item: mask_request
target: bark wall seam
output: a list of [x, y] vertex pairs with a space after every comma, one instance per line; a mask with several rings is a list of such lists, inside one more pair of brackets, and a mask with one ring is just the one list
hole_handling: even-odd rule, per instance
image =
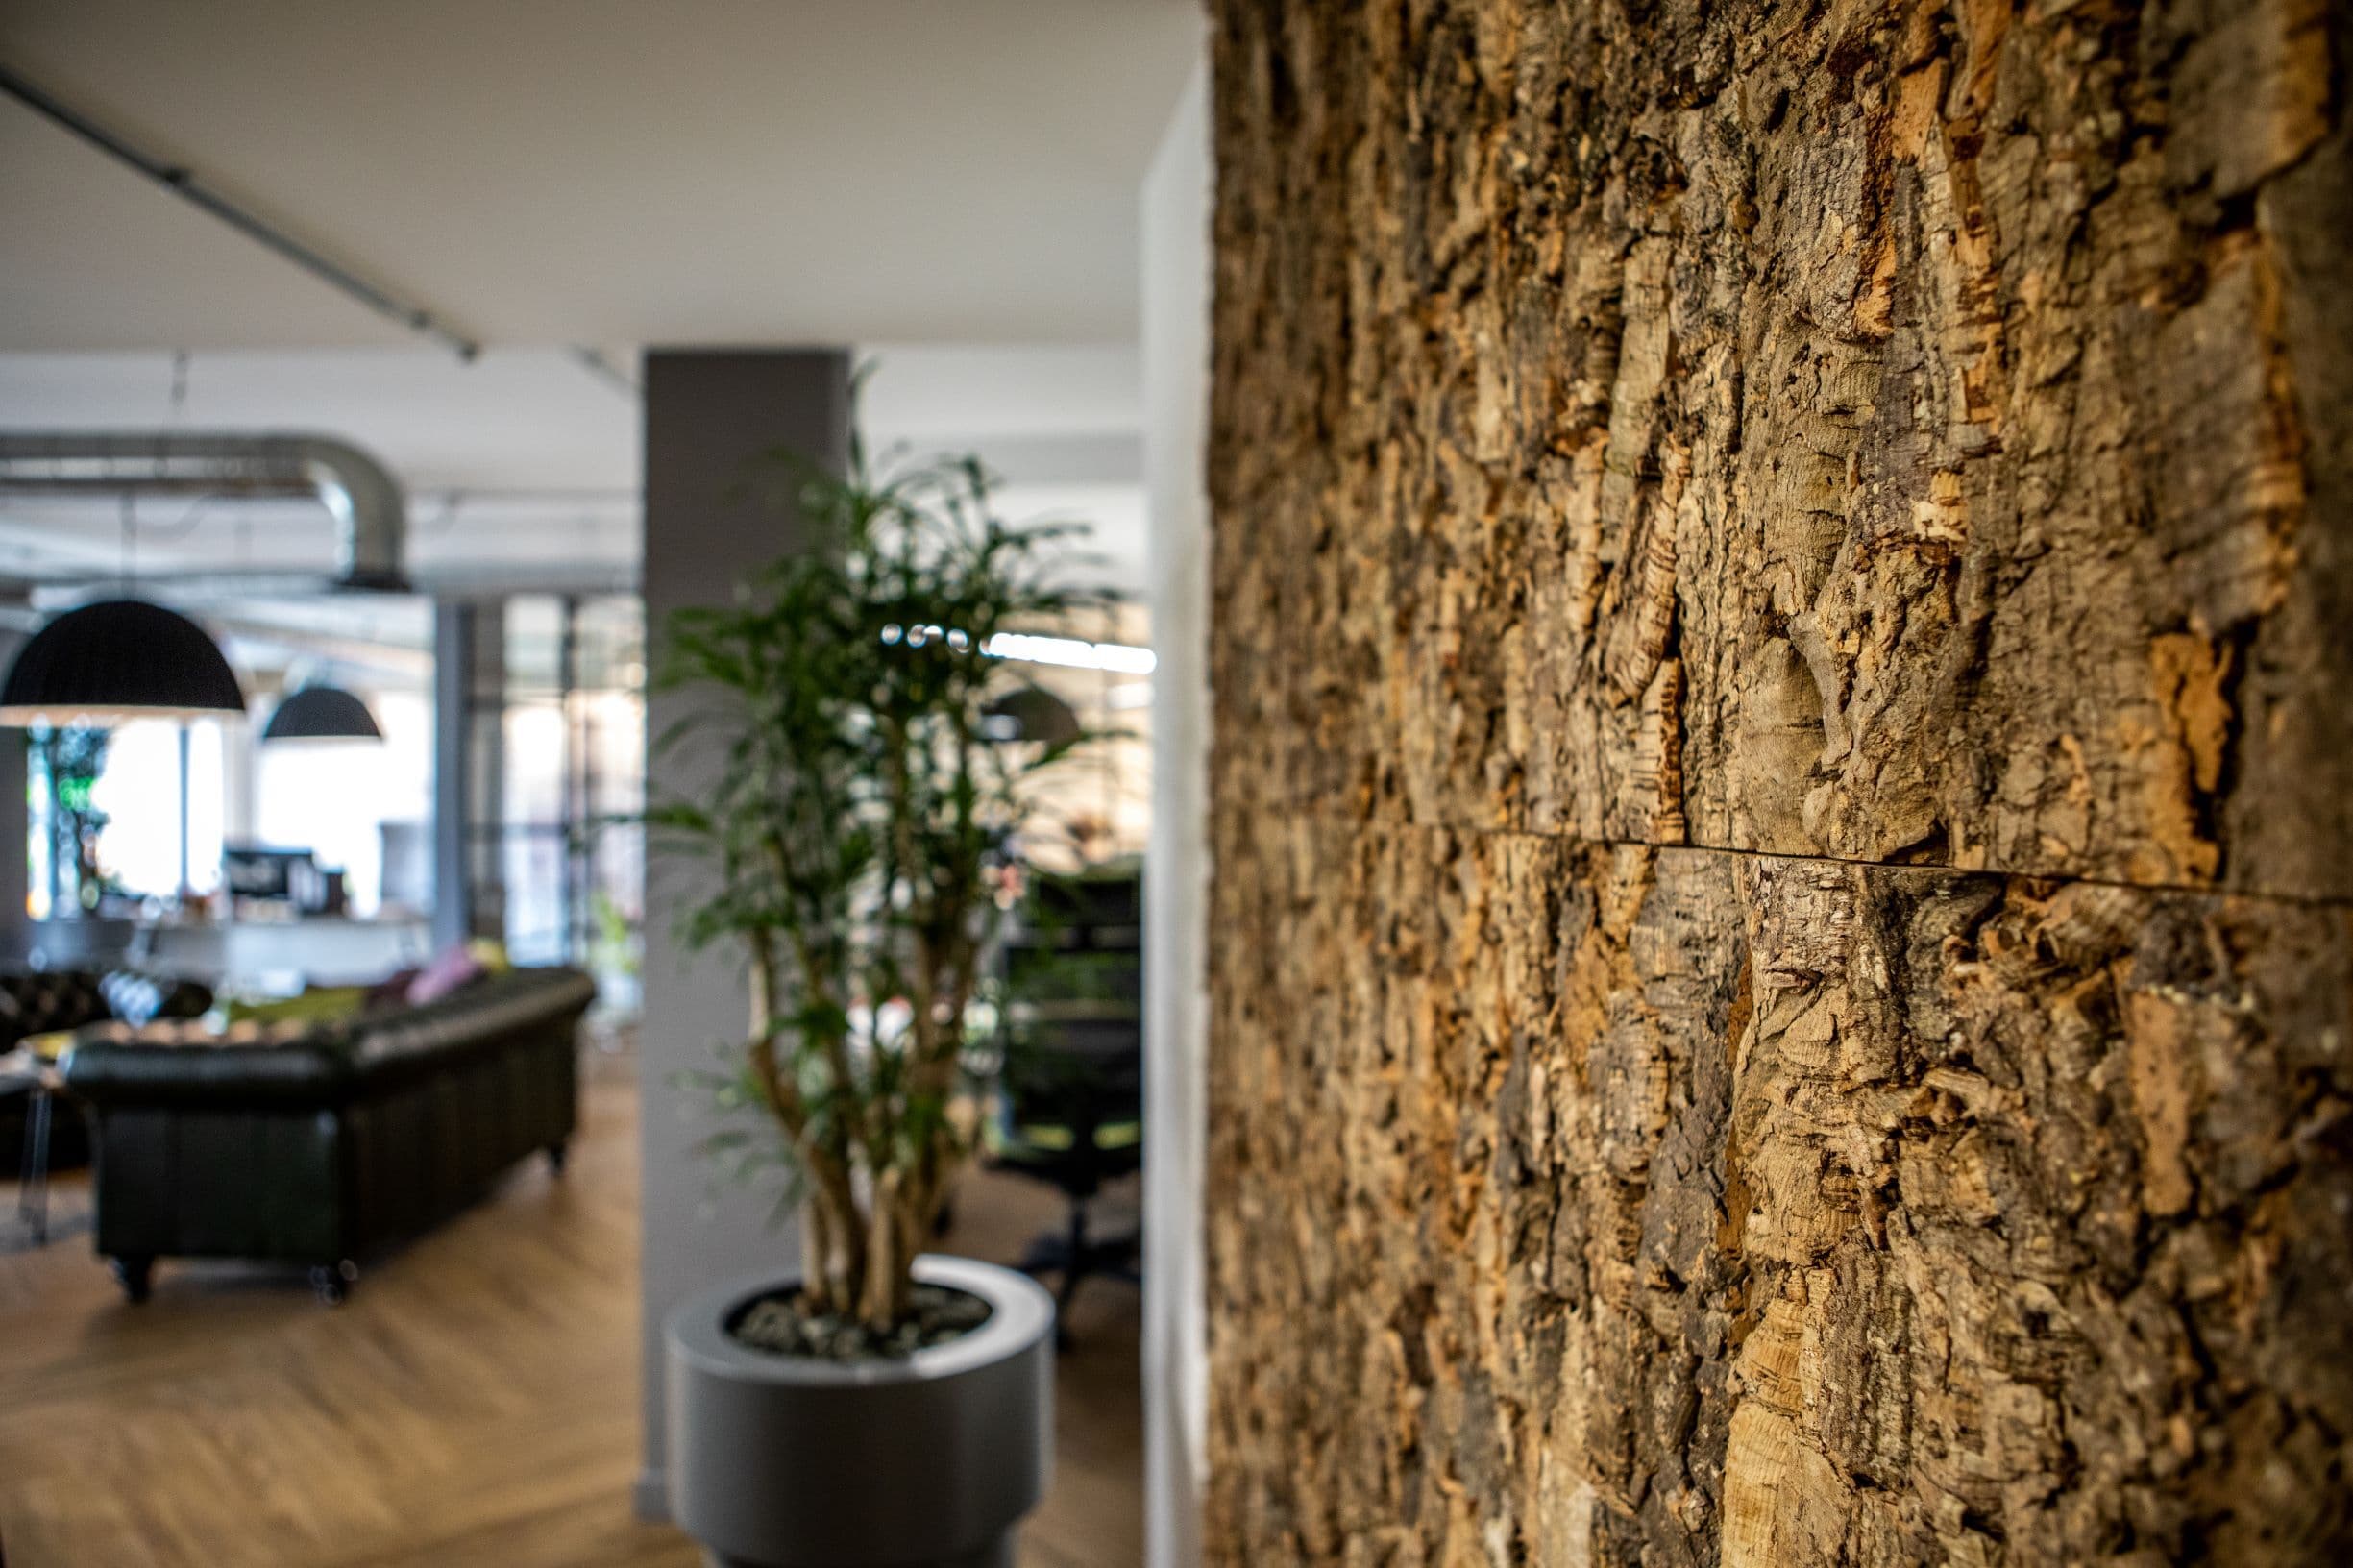
[[1467, 838], [1548, 842], [1567, 846], [1602, 850], [1626, 849], [1679, 850], [1762, 861], [1880, 870], [1936, 870], [2042, 882], [2054, 886], [2079, 886], [2143, 893], [2195, 895], [2224, 893], [2239, 899], [2311, 910], [2353, 910], [2353, 894], [2336, 893], [2309, 894], [2256, 887], [2218, 887], [2209, 884], [2124, 880], [2024, 867], [1992, 865], [1955, 868], [1922, 862], [1851, 858], [1829, 854], [1723, 845], [1670, 839], [1596, 836], [1573, 832], [1418, 821], [1374, 823], [1341, 813], [1322, 811], [1305, 802], [1290, 807], [1291, 814], [1340, 823], [1354, 822], [1368, 832], [1440, 833]]

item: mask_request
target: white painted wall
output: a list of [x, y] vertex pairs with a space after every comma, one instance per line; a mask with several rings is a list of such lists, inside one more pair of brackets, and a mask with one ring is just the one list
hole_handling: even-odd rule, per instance
[[1147, 1253], [1143, 1379], [1146, 1409], [1147, 1562], [1151, 1568], [1189, 1568], [1199, 1559], [1198, 1519], [1204, 1465], [1207, 1375], [1202, 1196], [1206, 1115], [1206, 919], [1210, 864], [1207, 767], [1211, 738], [1208, 650], [1208, 510], [1203, 469], [1209, 381], [1211, 177], [1206, 48], [1147, 174], [1142, 195], [1142, 345], [1150, 612], [1155, 650], [1153, 821], [1146, 888], [1147, 1122], [1145, 1186]]

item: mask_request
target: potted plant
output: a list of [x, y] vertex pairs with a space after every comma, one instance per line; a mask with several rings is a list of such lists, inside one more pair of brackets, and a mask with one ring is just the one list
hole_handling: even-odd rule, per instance
[[1020, 680], [987, 649], [999, 632], [1040, 629], [1080, 602], [1052, 577], [1065, 527], [1010, 527], [993, 515], [987, 473], [969, 458], [873, 472], [855, 439], [846, 477], [797, 470], [807, 542], [740, 588], [736, 603], [674, 615], [658, 680], [704, 698], [662, 747], [707, 746], [718, 777], [692, 798], [658, 799], [647, 813], [657, 852], [691, 857], [704, 873], [679, 919], [690, 944], [732, 944], [748, 966], [750, 1027], [712, 1083], [722, 1109], [748, 1120], [713, 1135], [711, 1150], [737, 1170], [781, 1166], [802, 1216], [798, 1269], [707, 1292], [679, 1306], [666, 1324], [672, 1514], [718, 1561], [775, 1567], [1010, 1563], [1014, 1528], [1042, 1491], [1050, 1446], [1052, 1301], [1028, 1278], [992, 1264], [922, 1255], [951, 1183], [972, 1146], [975, 1116], [964, 1092], [968, 1026], [1025, 807], [1022, 780], [1081, 739], [1010, 747], [985, 738], [987, 711]]

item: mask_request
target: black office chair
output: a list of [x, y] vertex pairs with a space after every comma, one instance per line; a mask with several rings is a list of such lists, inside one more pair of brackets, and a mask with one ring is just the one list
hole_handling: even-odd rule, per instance
[[1066, 1225], [1034, 1241], [1018, 1266], [1032, 1274], [1058, 1274], [1062, 1325], [1082, 1281], [1093, 1275], [1140, 1284], [1136, 1234], [1098, 1237], [1090, 1231], [1090, 1204], [1105, 1184], [1140, 1170], [1142, 1157], [1142, 1057], [1140, 882], [1133, 870], [1043, 879], [1035, 885], [1019, 928], [1003, 945], [1001, 972], [1006, 998], [996, 1106], [987, 1139], [992, 1164], [1052, 1185], [1068, 1203]]

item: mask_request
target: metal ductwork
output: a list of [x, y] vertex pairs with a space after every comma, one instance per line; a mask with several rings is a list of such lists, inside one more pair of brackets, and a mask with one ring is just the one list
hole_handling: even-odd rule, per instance
[[69, 431], [0, 431], [0, 490], [53, 492], [113, 492], [305, 497], [318, 501], [333, 516], [339, 530], [337, 587], [396, 592], [408, 586], [403, 563], [406, 527], [404, 497], [396, 480], [378, 459], [353, 444], [317, 433]]

